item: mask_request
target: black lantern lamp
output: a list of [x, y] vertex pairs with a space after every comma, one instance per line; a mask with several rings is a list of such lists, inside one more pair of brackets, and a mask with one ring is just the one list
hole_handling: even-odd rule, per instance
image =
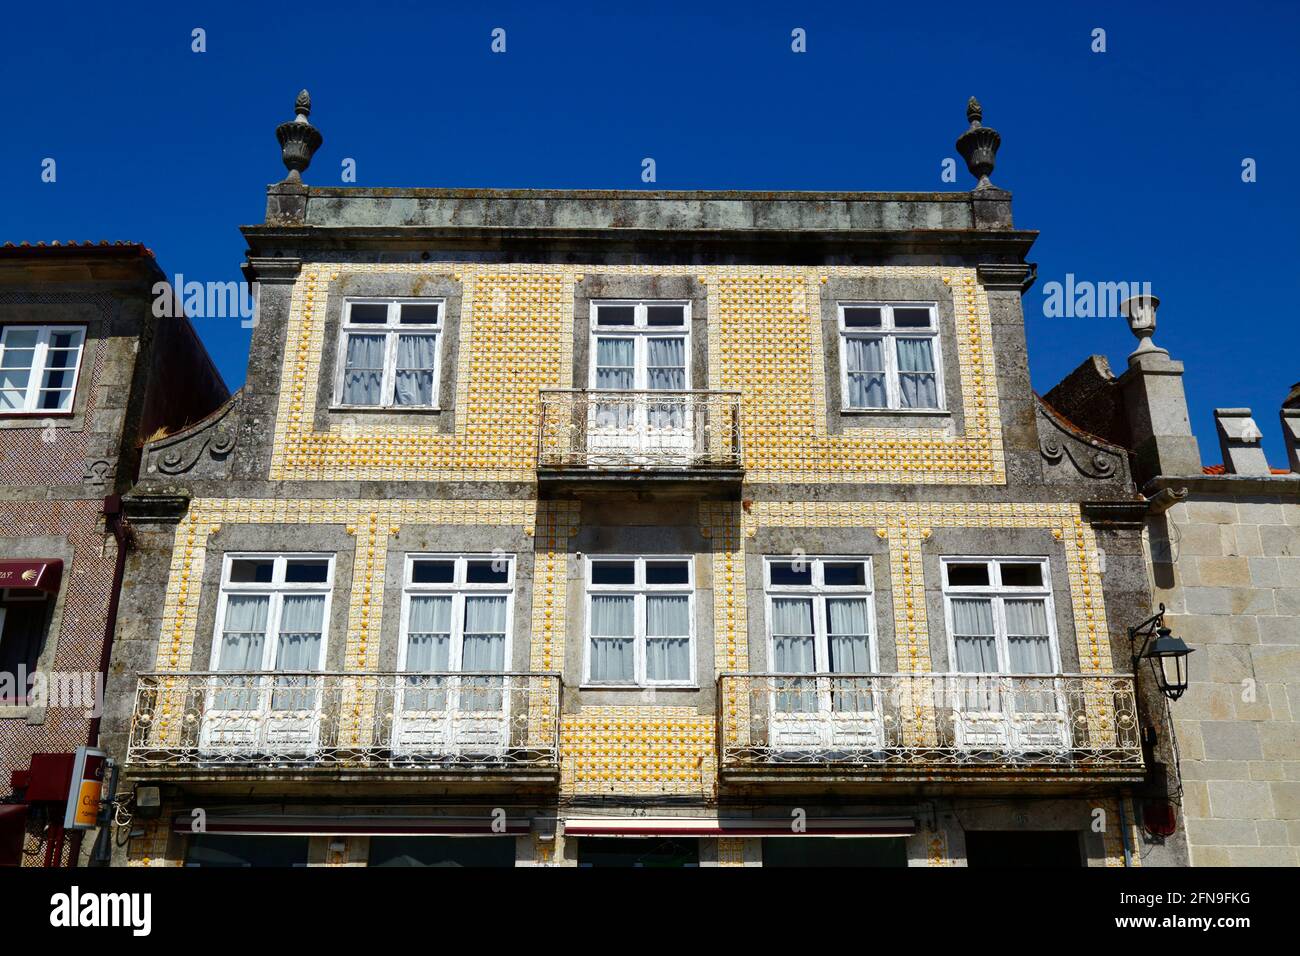
[[1171, 701], [1179, 699], [1188, 687], [1187, 663], [1189, 654], [1193, 652], [1182, 639], [1172, 635], [1170, 629], [1164, 626], [1165, 606], [1160, 604], [1158, 613], [1140, 624], [1128, 629], [1130, 638], [1135, 644], [1139, 634], [1144, 638], [1140, 649], [1134, 652], [1133, 663], [1135, 672], [1141, 659], [1150, 660], [1157, 683], [1162, 693]]

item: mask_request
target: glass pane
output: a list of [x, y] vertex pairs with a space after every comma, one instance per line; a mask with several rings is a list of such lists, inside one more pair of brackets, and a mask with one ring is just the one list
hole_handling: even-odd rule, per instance
[[843, 310], [844, 324], [845, 328], [879, 328], [882, 324], [882, 310], [878, 307], [845, 306]]
[[825, 562], [823, 570], [824, 584], [828, 586], [865, 586], [867, 582], [865, 562]]
[[989, 584], [988, 566], [984, 563], [976, 564], [947, 564], [948, 584], [954, 587], [985, 586]]
[[812, 598], [796, 598], [778, 597], [772, 599], [772, 631], [774, 639], [795, 637], [812, 639], [813, 634]]
[[851, 372], [881, 372], [884, 368], [883, 339], [868, 337], [848, 337], [844, 339], [846, 351], [847, 368]]
[[1001, 563], [1000, 568], [1002, 585], [1010, 587], [1039, 587], [1043, 586], [1042, 565], [1035, 563]]
[[594, 682], [609, 683], [619, 682], [628, 683], [634, 679], [634, 642], [630, 639], [613, 639], [592, 637], [591, 645], [591, 657], [590, 664], [591, 678]]
[[5, 328], [0, 336], [0, 342], [7, 351], [13, 349], [34, 349], [39, 337], [40, 329], [35, 327], [15, 327]]
[[[452, 599], [451, 595], [419, 595], [411, 597], [408, 612], [407, 628], [409, 636], [425, 635], [441, 637], [450, 637]], [[433, 666], [414, 666], [408, 656], [407, 669], [427, 669], [438, 670], [447, 668], [449, 660], [435, 645], [427, 648], [429, 656], [422, 656], [417, 663]]]
[[472, 584], [505, 584], [509, 582], [510, 564], [509, 559], [501, 558], [468, 560], [467, 564], [466, 581]]
[[388, 304], [370, 304], [354, 303], [350, 305], [349, 323], [363, 323], [368, 324], [375, 323], [382, 324], [387, 322]]
[[635, 584], [635, 563], [631, 561], [594, 561], [591, 568], [592, 584]]
[[635, 344], [632, 339], [614, 338], [598, 338], [597, 343], [596, 368], [597, 366], [596, 387], [604, 389], [632, 389], [635, 385], [634, 373], [635, 353]]
[[262, 643], [266, 629], [269, 605], [269, 595], [228, 595], [223, 625], [222, 644], [219, 652], [217, 669], [225, 671], [262, 670]]
[[421, 584], [444, 583], [452, 583], [454, 579], [454, 562], [450, 560], [417, 560], [412, 563], [412, 582]]
[[651, 585], [673, 585], [689, 583], [689, 561], [672, 561], [670, 562], [646, 562], [646, 584]]
[[690, 680], [689, 638], [661, 639], [647, 639], [646, 652], [646, 661], [647, 677], [649, 681], [681, 682]]
[[[25, 381], [22, 386], [22, 390], [6, 388], [0, 388], [0, 410], [21, 410], [25, 402]], [[0, 385], [6, 384], [4, 375], [0, 373]]]
[[1008, 635], [1045, 636], [1049, 634], [1045, 600], [1040, 599], [1005, 599], [1004, 606]]
[[400, 306], [400, 312], [399, 323], [404, 324], [424, 324], [433, 325], [438, 323], [441, 309], [440, 304], [421, 304], [405, 303]]
[[71, 407], [72, 394], [70, 390], [62, 391], [41, 391], [36, 407], [45, 410], [65, 410]]
[[685, 324], [685, 307], [681, 305], [648, 305], [647, 310], [647, 325], [652, 327], [681, 326]]
[[78, 353], [81, 342], [82, 334], [78, 329], [71, 331], [52, 332], [49, 338], [48, 347], [51, 351], [58, 350], [69, 350], [74, 355]]
[[932, 326], [932, 314], [930, 308], [902, 307], [894, 307], [893, 312], [893, 322], [895, 328], [926, 328]]
[[625, 596], [595, 595], [591, 597], [591, 614], [590, 631], [595, 636], [630, 637], [634, 636], [634, 598], [629, 595]]
[[635, 322], [635, 307], [631, 305], [597, 305], [597, 324], [603, 326], [632, 326]]
[[434, 370], [436, 365], [438, 336], [434, 335], [403, 335], [398, 338], [396, 359], [394, 404], [405, 406], [432, 406], [434, 394]]
[[75, 369], [80, 350], [75, 348], [67, 349], [52, 349], [47, 350], [45, 364], [47, 369]]
[[953, 598], [951, 603], [954, 633], [965, 636], [990, 636], [994, 634], [992, 611], [992, 600], [988, 598]]
[[649, 338], [647, 342], [647, 388], [654, 390], [683, 390], [686, 385], [685, 358], [685, 338]]
[[378, 405], [383, 400], [382, 387], [386, 337], [382, 335], [367, 335], [351, 334], [347, 337], [345, 363], [345, 370], [342, 399], [344, 403], [355, 405]]
[[75, 368], [52, 368], [45, 372], [42, 382], [42, 389], [51, 390], [61, 390], [70, 389], [75, 373]]
[[771, 584], [775, 586], [785, 586], [812, 585], [811, 561], [805, 559], [799, 562], [769, 562]]
[[270, 559], [252, 559], [246, 558], [231, 560], [229, 580], [234, 583], [257, 583], [268, 584], [272, 582], [274, 570], [274, 561]]
[[690, 631], [689, 608], [689, 598], [683, 595], [649, 595], [646, 600], [646, 635], [651, 637], [688, 636]]
[[328, 580], [329, 562], [325, 560], [290, 559], [286, 563], [285, 581], [289, 583], [324, 583]]

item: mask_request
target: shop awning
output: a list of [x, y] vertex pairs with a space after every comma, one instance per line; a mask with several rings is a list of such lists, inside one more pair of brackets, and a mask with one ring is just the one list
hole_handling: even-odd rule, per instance
[[830, 836], [857, 837], [894, 837], [911, 835], [916, 829], [915, 820], [909, 817], [875, 817], [809, 818], [800, 822], [789, 816], [777, 817], [678, 816], [674, 817], [590, 816], [564, 818], [564, 833], [569, 836], [627, 836], [773, 837]]
[[[225, 815], [209, 813], [204, 822], [204, 832], [209, 834], [282, 836], [389, 835], [436, 836], [519, 836], [530, 832], [529, 820], [522, 818], [507, 818], [494, 825], [493, 818], [487, 815], [457, 817], [353, 815]], [[188, 834], [194, 830], [194, 817], [188, 812], [181, 811], [173, 817], [173, 833]]]
[[0, 559], [0, 588], [14, 588], [35, 589], [51, 594], [57, 593], [62, 573], [63, 563], [61, 559]]

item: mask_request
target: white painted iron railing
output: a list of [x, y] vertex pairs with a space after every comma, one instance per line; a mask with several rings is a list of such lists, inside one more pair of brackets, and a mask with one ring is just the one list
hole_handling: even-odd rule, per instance
[[424, 768], [558, 768], [559, 675], [536, 673], [252, 672], [149, 673], [141, 676], [136, 691], [127, 758], [128, 765], [165, 767]]
[[739, 391], [625, 391], [541, 389], [538, 462], [543, 468], [678, 468], [742, 468]]
[[937, 770], [948, 768], [1047, 766], [1083, 772], [1143, 767], [1133, 677], [1124, 675], [792, 674], [725, 674], [719, 677], [719, 741], [722, 770], [789, 765]]

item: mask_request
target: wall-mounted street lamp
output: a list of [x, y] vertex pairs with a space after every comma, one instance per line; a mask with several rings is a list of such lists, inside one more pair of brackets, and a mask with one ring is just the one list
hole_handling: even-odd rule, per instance
[[1187, 663], [1189, 654], [1193, 652], [1182, 639], [1172, 635], [1169, 628], [1164, 626], [1165, 606], [1161, 604], [1157, 613], [1141, 623], [1128, 629], [1130, 640], [1136, 644], [1138, 636], [1143, 636], [1142, 646], [1134, 652], [1133, 665], [1135, 673], [1142, 659], [1149, 660], [1159, 688], [1170, 701], [1177, 701], [1186, 690], [1188, 685]]

